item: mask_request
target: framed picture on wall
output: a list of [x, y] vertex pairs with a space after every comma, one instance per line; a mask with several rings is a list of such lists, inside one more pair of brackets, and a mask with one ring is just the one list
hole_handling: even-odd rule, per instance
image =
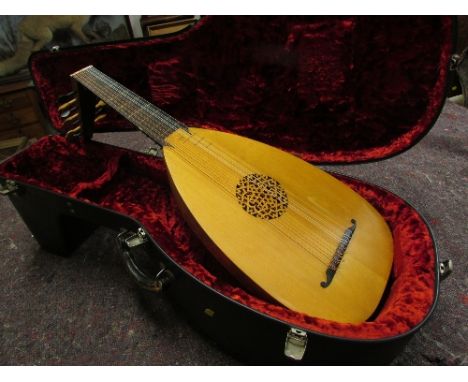
[[31, 16], [0, 16], [0, 84], [28, 79], [29, 73], [27, 66], [29, 56], [35, 51], [74, 46], [85, 44], [129, 39], [133, 37], [130, 26], [128, 16], [85, 16], [81, 15], [63, 16], [48, 16], [35, 15]]
[[156, 36], [160, 36], [169, 35], [175, 33], [180, 32], [194, 25], [200, 18], [200, 16], [192, 16], [194, 15], [186, 16], [179, 16], [173, 15], [171, 16], [142, 16], [140, 21], [142, 32], [145, 37]]

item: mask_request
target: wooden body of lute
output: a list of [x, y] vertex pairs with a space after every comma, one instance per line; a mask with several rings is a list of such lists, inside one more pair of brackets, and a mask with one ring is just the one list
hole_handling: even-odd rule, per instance
[[[382, 296], [390, 273], [393, 256], [393, 245], [391, 233], [385, 221], [369, 203], [348, 187], [325, 172], [292, 155], [262, 143], [232, 134], [178, 125], [166, 114], [155, 114], [156, 107], [149, 113], [150, 105], [126, 89], [127, 94], [113, 82], [106, 90], [106, 81], [111, 80], [93, 67], [87, 67], [75, 73], [73, 77], [126, 117], [148, 135], [161, 143], [173, 190], [188, 222], [217, 259], [251, 291], [294, 310], [313, 316], [343, 322], [363, 322], [374, 312]], [[152, 118], [155, 122], [154, 126], [147, 122]], [[129, 102], [134, 111], [128, 109]]]

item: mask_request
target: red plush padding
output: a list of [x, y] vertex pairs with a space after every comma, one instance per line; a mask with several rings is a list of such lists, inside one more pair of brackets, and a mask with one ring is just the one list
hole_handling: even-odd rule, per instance
[[395, 195], [376, 187], [357, 180], [341, 178], [379, 210], [390, 226], [394, 240], [394, 262], [390, 292], [381, 311], [373, 321], [360, 324], [343, 324], [310, 317], [264, 301], [246, 292], [217, 264], [188, 227], [179, 213], [174, 199], [171, 194], [166, 170], [163, 161], [134, 152], [94, 142], [80, 142], [70, 143], [58, 136], [43, 138], [26, 150], [0, 165], [0, 175], [9, 179], [17, 180], [125, 214], [141, 222], [169, 256], [201, 281], [231, 298], [261, 312], [304, 328], [342, 337], [365, 339], [385, 338], [403, 333], [413, 328], [427, 316], [434, 302], [435, 286], [435, 253], [434, 244], [426, 224], [415, 210]]
[[[92, 64], [189, 125], [196, 126], [202, 125], [247, 136], [297, 154], [307, 161], [322, 162], [352, 162], [379, 159], [393, 155], [410, 147], [428, 131], [443, 105], [448, 63], [452, 48], [452, 18], [423, 16], [383, 17], [352, 16], [348, 17], [251, 17], [216, 16], [203, 18], [191, 31], [166, 39], [155, 39], [66, 50], [59, 53], [41, 52], [32, 57], [31, 70], [54, 127], [62, 129], [56, 103], [58, 96], [71, 90], [69, 75], [80, 68]], [[113, 113], [95, 127], [98, 132], [127, 128], [127, 122]]]

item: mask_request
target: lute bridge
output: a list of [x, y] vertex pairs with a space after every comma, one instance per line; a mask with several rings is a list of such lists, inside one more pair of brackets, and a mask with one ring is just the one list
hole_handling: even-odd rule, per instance
[[327, 269], [326, 271], [327, 281], [322, 281], [320, 285], [324, 288], [326, 288], [330, 285], [341, 262], [345, 252], [348, 246], [356, 228], [357, 221], [354, 219], [351, 220], [352, 225], [346, 229], [342, 238]]

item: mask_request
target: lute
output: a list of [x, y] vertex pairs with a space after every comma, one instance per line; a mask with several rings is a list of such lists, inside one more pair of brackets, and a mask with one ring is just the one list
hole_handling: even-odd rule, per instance
[[342, 322], [359, 323], [369, 318], [378, 305], [389, 277], [393, 256], [392, 234], [382, 216], [362, 197], [332, 176], [295, 156], [263, 143], [233, 134], [187, 126], [93, 67], [88, 66], [72, 74], [72, 78], [107, 104], [161, 146], [172, 189], [185, 219], [217, 260], [249, 290], [268, 300], [284, 305], [290, 309], [316, 317]]

